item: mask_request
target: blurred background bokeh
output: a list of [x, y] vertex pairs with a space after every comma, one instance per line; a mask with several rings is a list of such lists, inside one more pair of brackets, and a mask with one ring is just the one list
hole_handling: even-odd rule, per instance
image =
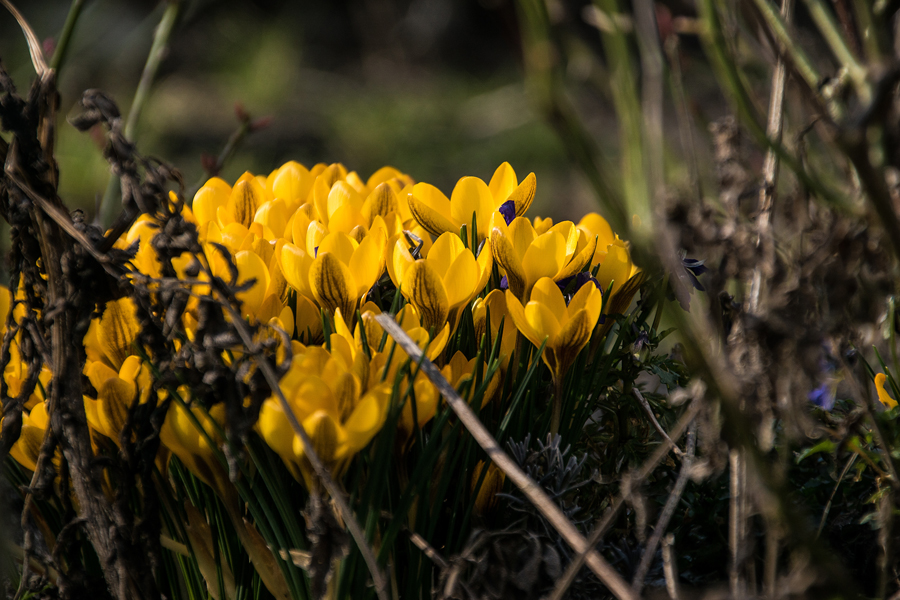
[[[365, 178], [380, 166], [391, 164], [419, 180], [435, 184], [449, 195], [457, 179], [468, 174], [488, 179], [501, 161], [509, 161], [521, 177], [534, 170], [539, 184], [532, 214], [573, 218], [595, 206], [593, 196], [552, 129], [536, 113], [525, 89], [515, 5], [508, 0], [348, 0], [320, 2], [184, 0], [166, 55], [134, 134], [140, 152], [171, 162], [183, 172], [188, 188], [203, 178], [202, 154], [217, 155], [238, 125], [234, 107], [239, 103], [253, 118], [271, 117], [269, 126], [247, 137], [223, 170], [222, 177], [232, 182], [243, 172], [266, 173], [291, 158], [309, 166], [318, 162], [341, 162]], [[83, 89], [98, 88], [110, 93], [127, 115], [153, 36], [167, 3], [150, 0], [90, 0], [85, 4], [60, 76], [63, 115], [74, 114]], [[70, 207], [81, 207], [92, 215], [110, 176], [98, 145], [101, 135], [82, 134], [61, 120], [57, 155], [61, 166], [61, 195]], [[22, 92], [34, 77], [25, 42], [13, 18], [4, 10], [0, 19], [0, 57]], [[17, 3], [50, 54], [71, 3], [60, 0], [30, 0]], [[599, 93], [582, 104], [585, 121], [596, 130], [600, 144], [615, 142], [615, 121]], [[566, 8], [584, 26], [580, 2]]]

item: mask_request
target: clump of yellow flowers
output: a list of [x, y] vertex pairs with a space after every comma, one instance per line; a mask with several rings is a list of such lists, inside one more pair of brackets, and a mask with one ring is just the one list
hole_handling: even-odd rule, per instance
[[[250, 322], [287, 334], [294, 357], [280, 384], [288, 405], [309, 435], [320, 458], [337, 475], [379, 433], [397, 396], [408, 399], [397, 421], [397, 438], [403, 447], [434, 417], [440, 400], [437, 390], [417, 369], [402, 368], [409, 357], [386, 336], [373, 317], [388, 310], [454, 386], [469, 386], [488, 369], [485, 363], [450, 346], [468, 310], [477, 336], [493, 343], [501, 329], [499, 364], [481, 398], [485, 405], [495, 396], [519, 343], [543, 347], [542, 359], [558, 382], [593, 335], [606, 333], [600, 316], [612, 306], [628, 307], [641, 279], [627, 246], [595, 212], [575, 222], [526, 217], [537, 190], [533, 172], [520, 180], [508, 162], [499, 166], [488, 183], [476, 177], [462, 177], [449, 195], [388, 166], [364, 179], [340, 164], [304, 166], [292, 160], [267, 175], [244, 174], [232, 184], [212, 177], [182, 210], [185, 219], [195, 224], [210, 274], [228, 280], [236, 269], [240, 315]], [[127, 297], [101, 305], [84, 341], [87, 358], [84, 372], [92, 390], [84, 396], [86, 417], [92, 432], [117, 443], [133, 402], [146, 402], [151, 390], [151, 358], [136, 345], [140, 329], [132, 299]], [[212, 457], [225, 420], [221, 405], [209, 409], [173, 401], [160, 432], [162, 444], [158, 460], [163, 467], [173, 454], [199, 478], [220, 491], [229, 484], [222, 466]], [[311, 468], [281, 406], [274, 397], [264, 402], [254, 429], [297, 479], [311, 484]], [[144, 215], [119, 239], [118, 248], [138, 247], [132, 263], [135, 276], [160, 277], [160, 263], [151, 242], [158, 231], [152, 215]], [[23, 432], [11, 455], [26, 468], [33, 469], [48, 416], [43, 396], [38, 392], [26, 405]], [[209, 280], [200, 273], [181, 319], [189, 338], [198, 328], [198, 298], [210, 293]], [[23, 376], [13, 340], [13, 357], [3, 376], [12, 393]], [[187, 273], [190, 256], [172, 262], [179, 274]], [[9, 313], [10, 293], [3, 292], [3, 313]], [[181, 398], [190, 399], [189, 390], [177, 390]]]

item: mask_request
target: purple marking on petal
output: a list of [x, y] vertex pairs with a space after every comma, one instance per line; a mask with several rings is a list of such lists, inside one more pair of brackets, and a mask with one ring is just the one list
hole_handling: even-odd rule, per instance
[[502, 214], [507, 225], [511, 224], [511, 223], [516, 216], [515, 208], [515, 204], [513, 200], [508, 200], [501, 205], [498, 210]]
[[314, 258], [318, 257], [317, 256], [318, 251], [319, 247], [317, 245], [314, 249]]

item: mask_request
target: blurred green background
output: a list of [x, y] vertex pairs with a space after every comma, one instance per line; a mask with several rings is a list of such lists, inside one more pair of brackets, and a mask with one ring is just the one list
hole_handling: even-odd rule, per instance
[[[291, 158], [309, 166], [317, 162], [341, 162], [364, 177], [390, 163], [420, 181], [432, 182], [448, 194], [459, 177], [472, 174], [487, 179], [502, 161], [510, 161], [520, 178], [534, 170], [538, 179], [537, 201], [530, 214], [574, 219], [595, 207], [593, 196], [554, 133], [533, 110], [523, 80], [515, 5], [507, 0], [349, 0], [330, 2], [292, 2], [287, 0], [227, 1], [184, 1], [164, 59], [137, 128], [136, 139], [140, 152], [171, 162], [183, 172], [189, 187], [202, 178], [201, 154], [217, 155], [238, 124], [234, 106], [239, 102], [254, 118], [271, 117], [271, 125], [247, 138], [221, 174], [231, 182], [243, 172], [266, 173]], [[82, 90], [98, 87], [112, 95], [126, 116], [165, 3], [145, 0], [87, 0], [60, 75], [61, 115], [76, 114]], [[102, 136], [79, 133], [60, 118], [57, 154], [61, 169], [60, 194], [70, 207], [81, 207], [93, 215], [110, 177], [101, 153]], [[24, 40], [12, 16], [0, 12], [0, 57], [23, 93], [34, 76]], [[18, 1], [18, 7], [43, 42], [49, 56], [69, 11], [69, 2], [45, 0]], [[597, 95], [584, 104], [585, 118], [602, 144], [615, 140], [615, 124], [610, 107]], [[575, 2], [570, 10], [577, 19], [581, 6]]]

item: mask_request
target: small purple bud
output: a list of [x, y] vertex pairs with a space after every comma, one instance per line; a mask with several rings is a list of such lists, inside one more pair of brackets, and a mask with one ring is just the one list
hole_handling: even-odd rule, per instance
[[498, 210], [502, 214], [507, 225], [511, 224], [511, 223], [516, 216], [515, 208], [515, 204], [513, 200], [508, 200], [500, 206]]
[[500, 284], [500, 288], [501, 290], [505, 290], [509, 289], [508, 279], [506, 275], [505, 275], [501, 277]]
[[319, 247], [318, 246], [314, 248], [314, 258], [318, 257], [317, 256], [318, 251]]

